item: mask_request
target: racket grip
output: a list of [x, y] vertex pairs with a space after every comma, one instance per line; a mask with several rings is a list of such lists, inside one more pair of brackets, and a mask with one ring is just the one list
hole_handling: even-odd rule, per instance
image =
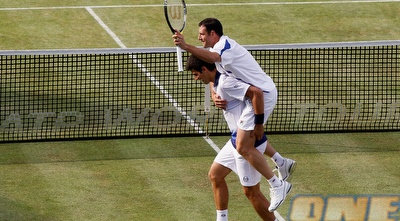
[[182, 50], [178, 45], [176, 48], [177, 55], [178, 67], [178, 72], [183, 72], [183, 67], [182, 54]]
[[204, 103], [204, 112], [210, 112], [210, 107], [211, 103], [210, 105], [211, 101], [210, 103], [211, 92], [210, 87], [207, 83], [207, 85], [205, 85]]

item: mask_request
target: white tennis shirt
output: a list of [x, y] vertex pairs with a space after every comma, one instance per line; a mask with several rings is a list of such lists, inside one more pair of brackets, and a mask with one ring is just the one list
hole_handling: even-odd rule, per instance
[[226, 75], [221, 74], [217, 72], [213, 90], [217, 94], [222, 98], [220, 99], [226, 100], [227, 104], [226, 109], [223, 111], [225, 119], [231, 132], [232, 133], [236, 132], [237, 128], [237, 124], [244, 109], [246, 105], [251, 105], [249, 99], [245, 96], [246, 92], [250, 86], [250, 85], [233, 78]]
[[266, 74], [251, 54], [244, 47], [240, 45], [235, 41], [224, 35], [220, 37], [220, 40], [212, 48], [208, 49], [213, 52], [217, 52], [221, 57], [221, 62], [215, 62], [218, 72], [229, 75], [234, 77], [251, 85], [255, 86], [259, 88], [265, 92], [269, 92], [275, 88], [275, 85], [271, 77]]
[[[227, 106], [223, 113], [231, 133], [231, 142], [236, 149], [236, 138], [239, 120], [243, 117], [244, 113], [247, 117], [243, 118], [247, 121], [246, 124], [254, 124], [254, 118], [248, 119], [248, 115], [245, 114], [250, 112], [250, 116], [254, 116], [254, 111], [253, 106], [249, 98], [245, 96], [246, 93], [250, 85], [237, 79], [230, 76], [221, 74], [217, 72], [213, 90], [217, 94], [223, 99], [227, 101]], [[263, 143], [268, 139], [264, 134], [261, 140], [256, 141], [255, 146], [261, 145]]]

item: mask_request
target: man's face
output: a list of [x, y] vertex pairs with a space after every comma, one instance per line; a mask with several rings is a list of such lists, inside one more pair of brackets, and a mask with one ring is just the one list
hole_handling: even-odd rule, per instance
[[213, 31], [209, 33], [207, 31], [205, 26], [200, 26], [199, 29], [199, 34], [198, 38], [201, 42], [204, 48], [212, 47], [214, 46], [213, 41], [212, 35]]
[[193, 69], [192, 72], [193, 77], [196, 81], [200, 80], [205, 84], [209, 84], [211, 80], [209, 75], [203, 72], [199, 72], [199, 71]]

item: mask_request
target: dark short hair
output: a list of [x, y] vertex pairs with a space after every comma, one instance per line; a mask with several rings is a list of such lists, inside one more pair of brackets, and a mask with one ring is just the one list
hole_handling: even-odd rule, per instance
[[199, 24], [199, 27], [204, 26], [206, 29], [208, 33], [209, 33], [214, 30], [217, 35], [222, 36], [223, 34], [223, 28], [221, 23], [218, 19], [214, 18], [205, 18], [207, 19], [203, 19]]
[[208, 70], [213, 71], [216, 67], [214, 63], [209, 63], [204, 61], [193, 55], [191, 55], [188, 59], [186, 65], [186, 70], [188, 71], [195, 70], [200, 72], [202, 71], [202, 67], [205, 66]]

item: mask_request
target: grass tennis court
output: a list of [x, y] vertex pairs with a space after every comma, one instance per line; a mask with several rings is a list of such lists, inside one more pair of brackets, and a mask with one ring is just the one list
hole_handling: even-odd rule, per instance
[[[242, 45], [257, 44], [332, 42], [362, 41], [381, 40], [397, 40], [400, 32], [399, 21], [400, 8], [397, 1], [380, 2], [346, 1], [341, 2], [323, 1], [318, 2], [312, 1], [282, 1], [254, 1], [243, 4], [237, 4], [241, 1], [219, 0], [221, 1], [187, 1], [188, 7], [188, 17], [187, 26], [184, 31], [186, 36], [187, 42], [198, 45], [197, 36], [197, 23], [205, 17], [218, 17], [224, 25], [225, 33], [232, 38], [237, 39]], [[2, 30], [0, 49], [38, 49], [71, 48], [114, 48], [119, 46], [88, 12], [87, 7], [91, 8], [120, 39], [128, 47], [172, 47], [171, 35], [163, 17], [162, 1], [149, 0], [145, 1], [107, 1], [103, 0], [81, 1], [54, 1], [50, 0], [34, 1], [11, 1], [1, 0], [0, 26]]]
[[[207, 179], [207, 173], [215, 153], [201, 137], [194, 138], [124, 139], [115, 140], [1, 144], [0, 179], [0, 220], [211, 220], [215, 217], [211, 188]], [[294, 188], [289, 199], [297, 194], [399, 194], [399, 147], [400, 137], [398, 132], [387, 133], [369, 133], [273, 135], [269, 136], [272, 143], [283, 155], [298, 160], [299, 164], [293, 180]], [[228, 178], [230, 190], [230, 220], [258, 220], [257, 216], [243, 194], [236, 176], [232, 174]], [[211, 137], [220, 148], [229, 137]], [[289, 200], [278, 210], [282, 216], [286, 216], [289, 205]], [[267, 193], [267, 183], [263, 181], [263, 190]]]
[[[207, 178], [207, 172], [216, 153], [201, 136], [188, 138], [124, 139], [89, 141], [43, 142], [0, 144], [0, 220], [203, 220], [213, 220], [215, 216], [211, 187]], [[235, 1], [188, 1], [188, 25], [184, 32], [188, 42], [197, 45], [197, 23], [205, 17], [218, 17], [224, 25], [226, 34], [244, 45], [255, 44], [329, 42], [383, 40], [398, 40], [400, 33], [400, 2], [325, 1], [295, 2], [276, 1], [272, 2], [256, 1], [239, 4]], [[126, 47], [172, 47], [171, 35], [165, 23], [162, 11], [162, 2], [152, 0], [144, 1], [10, 1], [0, 0], [0, 50], [85, 48], [116, 48], [121, 47], [87, 11], [92, 9], [116, 35]], [[378, 133], [306, 134], [269, 135], [270, 141], [283, 155], [297, 160], [299, 165], [293, 179], [294, 189], [289, 198], [278, 211], [286, 218], [291, 198], [297, 194], [400, 194], [400, 168], [400, 132]], [[229, 178], [230, 192], [230, 221], [259, 220], [257, 216], [243, 194], [235, 176], [231, 174]], [[221, 148], [229, 137], [210, 137]], [[267, 185], [264, 181], [264, 191], [268, 197]]]

